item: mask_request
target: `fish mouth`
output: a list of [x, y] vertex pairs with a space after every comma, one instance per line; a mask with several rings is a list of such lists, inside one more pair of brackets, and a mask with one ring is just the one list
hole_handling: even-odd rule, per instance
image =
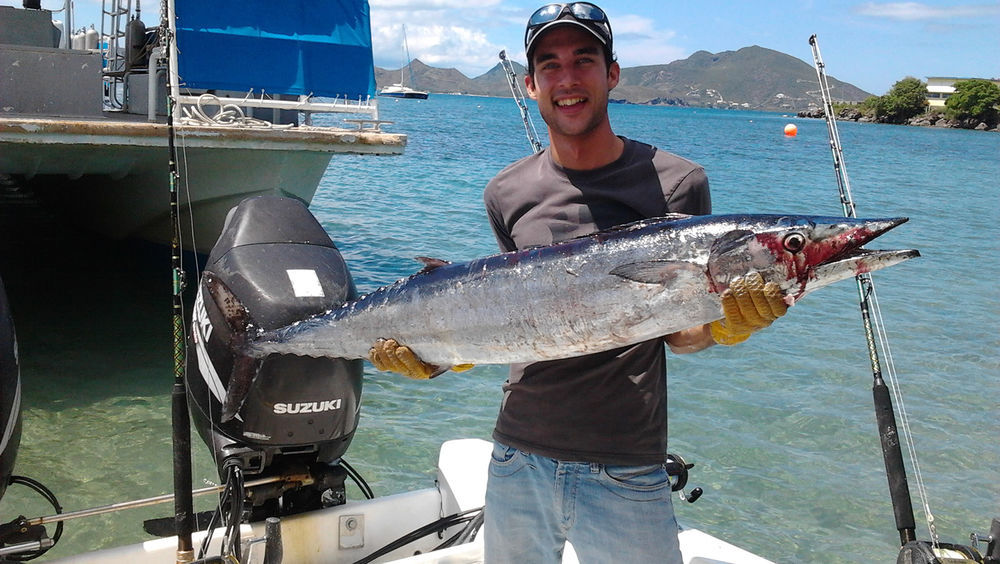
[[815, 268], [814, 273], [817, 278], [834, 278], [840, 280], [886, 268], [920, 256], [919, 251], [913, 249], [903, 250], [873, 250], [858, 248], [839, 258], [823, 263]]
[[874, 250], [863, 248], [864, 245], [892, 229], [908, 221], [908, 218], [869, 219], [845, 232], [846, 243], [843, 250], [825, 261], [815, 266], [799, 297], [819, 288], [835, 282], [883, 269], [920, 256], [919, 251], [914, 249], [896, 250]]

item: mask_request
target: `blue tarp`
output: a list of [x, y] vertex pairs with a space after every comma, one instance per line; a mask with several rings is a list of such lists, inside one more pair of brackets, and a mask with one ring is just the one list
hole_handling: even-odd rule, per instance
[[264, 93], [356, 98], [374, 95], [376, 90], [374, 74], [369, 7], [367, 0], [175, 0], [179, 73], [182, 87]]

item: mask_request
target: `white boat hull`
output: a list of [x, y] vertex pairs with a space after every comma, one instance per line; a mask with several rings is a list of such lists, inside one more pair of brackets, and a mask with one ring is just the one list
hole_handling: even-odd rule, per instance
[[[167, 244], [172, 240], [169, 205], [167, 130], [164, 124], [131, 121], [4, 117], [0, 117], [0, 173], [18, 175], [47, 195], [48, 199], [73, 212], [73, 217], [91, 229], [115, 238], [134, 237]], [[177, 130], [179, 216], [186, 241], [194, 224], [194, 248], [206, 254], [216, 242], [228, 210], [247, 197], [268, 194], [290, 197], [309, 203], [334, 153], [400, 154], [405, 146], [405, 136], [364, 130], [298, 127], [289, 129], [242, 129], [186, 126]]]
[[[355, 562], [408, 533], [441, 517], [480, 507], [484, 504], [487, 473], [492, 444], [482, 440], [466, 439], [444, 442], [439, 456], [437, 487], [357, 502], [283, 518], [281, 522], [284, 562], [299, 564], [334, 564]], [[375, 561], [402, 564], [471, 564], [483, 562], [482, 532], [473, 542], [440, 550], [432, 550], [443, 541], [433, 534], [386, 555]], [[176, 560], [177, 538], [171, 537], [54, 560], [61, 564], [173, 564]], [[683, 529], [679, 537], [685, 564], [768, 564], [769, 561], [696, 529]], [[241, 527], [242, 538], [246, 541], [264, 538], [263, 522]], [[263, 563], [263, 543], [254, 544], [245, 560], [247, 564]], [[222, 529], [216, 530], [209, 554], [218, 554]], [[569, 545], [563, 559], [564, 564], [576, 564], [577, 557]], [[194, 546], [200, 546], [204, 533], [197, 533], [194, 538]]]

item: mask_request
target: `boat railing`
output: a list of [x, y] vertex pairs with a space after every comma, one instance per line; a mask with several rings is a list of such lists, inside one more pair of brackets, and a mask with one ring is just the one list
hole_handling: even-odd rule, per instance
[[127, 70], [126, 30], [131, 10], [131, 0], [103, 0], [100, 39], [100, 48], [103, 60], [104, 104], [105, 108], [112, 111], [124, 109], [126, 105], [125, 94], [125, 79], [124, 75]]
[[[313, 114], [325, 114], [329, 113], [362, 115], [368, 118], [360, 121], [371, 125], [377, 131], [381, 122], [378, 117], [377, 101], [373, 96], [356, 99], [338, 97], [328, 101], [321, 101], [309, 96], [300, 96], [296, 99], [281, 99], [247, 96], [242, 98], [212, 94], [191, 95], [187, 94], [180, 94], [175, 97], [181, 123], [186, 125], [262, 127], [290, 127], [294, 124], [283, 123], [279, 116], [279, 111], [294, 111], [304, 114], [303, 125], [313, 126]], [[271, 111], [274, 116], [271, 120], [262, 119], [253, 110]], [[204, 110], [207, 105], [218, 109], [214, 114]], [[252, 112], [249, 116], [245, 114], [244, 109]], [[360, 120], [345, 120], [357, 123]]]

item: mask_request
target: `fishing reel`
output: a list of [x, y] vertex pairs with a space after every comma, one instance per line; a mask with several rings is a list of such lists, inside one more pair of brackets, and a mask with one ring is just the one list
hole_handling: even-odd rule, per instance
[[[985, 536], [973, 533], [970, 538], [973, 544], [969, 546], [956, 544], [915, 540], [908, 542], [902, 546], [897, 558], [897, 564], [1000, 564], [1000, 519], [993, 519], [989, 534]], [[986, 543], [986, 554], [981, 554], [975, 544]]]
[[694, 463], [688, 463], [679, 455], [672, 453], [667, 453], [666, 464], [665, 464], [668, 475], [673, 476], [676, 480], [672, 486], [672, 491], [678, 492], [681, 499], [689, 503], [693, 503], [699, 499], [704, 492], [702, 488], [698, 487], [694, 488], [688, 495], [682, 490], [687, 484], [689, 476], [689, 470], [694, 467]]

